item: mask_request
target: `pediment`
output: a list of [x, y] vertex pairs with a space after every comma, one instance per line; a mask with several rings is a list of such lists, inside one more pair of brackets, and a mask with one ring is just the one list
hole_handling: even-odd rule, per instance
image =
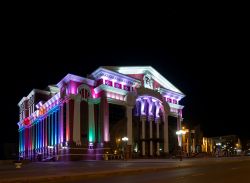
[[[162, 88], [172, 91], [181, 95], [185, 96], [180, 90], [171, 83], [163, 76], [151, 66], [130, 66], [126, 67], [108, 66], [103, 66], [103, 68], [110, 70], [112, 70], [119, 73], [130, 76], [131, 77], [135, 77], [136, 79], [140, 79], [144, 87], [145, 88], [154, 89], [154, 90]], [[157, 83], [158, 85], [154, 84]]]

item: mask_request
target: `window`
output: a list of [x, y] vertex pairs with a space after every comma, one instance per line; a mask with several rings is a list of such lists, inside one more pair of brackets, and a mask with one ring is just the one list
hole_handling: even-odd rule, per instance
[[167, 102], [172, 103], [172, 99], [171, 98], [167, 98]]
[[112, 86], [112, 81], [108, 80], [105, 80], [105, 85]]
[[123, 88], [124, 90], [129, 91], [130, 91], [130, 86], [124, 85]]
[[123, 86], [119, 83], [114, 83], [114, 87], [117, 88], [121, 89], [122, 87]]

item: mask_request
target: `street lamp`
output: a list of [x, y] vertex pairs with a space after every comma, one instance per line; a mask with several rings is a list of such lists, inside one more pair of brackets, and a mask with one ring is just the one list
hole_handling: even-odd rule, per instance
[[125, 151], [125, 147], [127, 151], [127, 145], [128, 137], [123, 137], [122, 140], [125, 144], [124, 143], [123, 152], [124, 160], [125, 158], [126, 152]]
[[128, 137], [124, 137], [123, 136], [122, 141], [127, 142], [128, 141]]

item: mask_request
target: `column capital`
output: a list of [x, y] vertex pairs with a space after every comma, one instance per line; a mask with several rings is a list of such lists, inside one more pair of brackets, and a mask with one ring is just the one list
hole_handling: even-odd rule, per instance
[[155, 120], [156, 123], [161, 123], [161, 118], [160, 117], [156, 117]]
[[146, 121], [146, 115], [141, 115], [140, 118], [141, 121]]
[[134, 107], [133, 105], [126, 105], [126, 108], [131, 109], [135, 108]]
[[148, 118], [149, 121], [153, 121], [154, 120], [154, 116], [153, 115], [149, 115]]

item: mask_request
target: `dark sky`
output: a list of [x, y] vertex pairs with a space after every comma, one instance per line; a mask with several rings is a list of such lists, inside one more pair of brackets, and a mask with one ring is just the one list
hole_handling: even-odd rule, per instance
[[102, 65], [128, 66], [133, 65], [151, 65], [185, 94], [186, 96], [181, 103], [185, 105], [184, 112], [184, 121], [194, 124], [200, 124], [206, 136], [234, 134], [250, 138], [247, 126], [250, 121], [248, 116], [249, 70], [247, 64], [247, 46], [249, 42], [248, 32], [244, 16], [240, 11], [234, 11], [211, 8], [199, 9], [191, 8], [187, 9], [173, 8], [167, 8], [160, 11], [148, 11], [129, 17], [123, 14], [119, 18], [113, 15], [93, 17], [78, 16], [79, 20], [72, 17], [66, 19], [65, 16], [53, 18], [39, 16], [27, 22], [19, 17], [10, 17], [11, 21], [6, 21], [3, 54], [1, 73], [2, 81], [1, 94], [2, 98], [1, 142], [14, 142], [17, 138], [17, 132], [18, 110], [17, 103], [34, 88], [43, 89], [49, 84], [55, 84], [68, 73], [86, 76]]

